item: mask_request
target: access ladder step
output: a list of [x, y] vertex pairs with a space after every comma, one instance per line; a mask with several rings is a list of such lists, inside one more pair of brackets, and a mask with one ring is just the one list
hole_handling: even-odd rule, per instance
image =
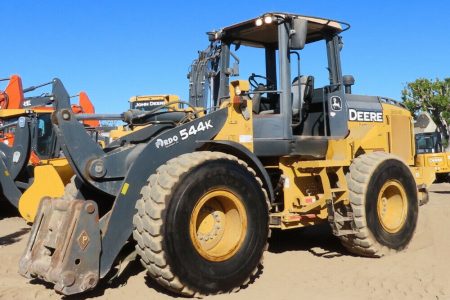
[[356, 226], [354, 219], [353, 213], [351, 211], [347, 211], [345, 216], [335, 210], [334, 202], [331, 198], [326, 201], [328, 213], [328, 220], [335, 236], [351, 235], [359, 232], [359, 230]]

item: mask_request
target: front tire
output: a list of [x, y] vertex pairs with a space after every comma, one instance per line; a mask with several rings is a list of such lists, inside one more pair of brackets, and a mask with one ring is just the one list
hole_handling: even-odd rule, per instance
[[356, 158], [350, 167], [350, 171], [347, 177], [350, 194], [350, 201], [354, 216], [356, 226], [360, 233], [340, 237], [342, 244], [351, 252], [359, 255], [373, 257], [380, 257], [393, 251], [399, 251], [405, 248], [413, 236], [416, 227], [418, 215], [418, 198], [415, 180], [409, 168], [399, 158], [384, 152], [375, 152], [362, 155]]
[[187, 296], [216, 294], [233, 291], [253, 280], [261, 265], [263, 253], [267, 247], [268, 229], [268, 203], [267, 195], [262, 187], [261, 180], [257, 178], [255, 172], [242, 161], [233, 156], [218, 152], [205, 152], [185, 154], [171, 160], [157, 169], [157, 173], [150, 176], [148, 183], [141, 191], [142, 198], [137, 202], [138, 213], [134, 217], [134, 238], [137, 242], [136, 249], [150, 276], [167, 289]]

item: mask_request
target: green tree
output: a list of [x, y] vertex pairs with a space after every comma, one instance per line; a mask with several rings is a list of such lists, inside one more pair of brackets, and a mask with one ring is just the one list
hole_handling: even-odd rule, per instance
[[419, 111], [428, 112], [431, 116], [441, 132], [447, 137], [449, 132], [448, 124], [450, 124], [450, 78], [431, 80], [423, 78], [419, 78], [413, 82], [407, 83], [405, 87], [402, 91], [402, 101], [415, 117]]

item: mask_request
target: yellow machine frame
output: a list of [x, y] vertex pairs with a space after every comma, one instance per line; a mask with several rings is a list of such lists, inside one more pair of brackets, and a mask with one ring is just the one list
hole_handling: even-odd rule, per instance
[[[337, 140], [330, 140], [326, 158], [322, 160], [301, 160], [293, 155], [280, 158], [278, 165], [266, 166], [281, 170], [283, 178], [284, 208], [271, 214], [271, 227], [276, 228], [286, 229], [316, 224], [328, 220], [327, 199], [333, 199], [335, 204], [341, 203], [349, 204], [349, 191], [345, 174], [354, 158], [364, 153], [382, 151], [396, 155], [409, 166], [417, 184], [419, 198], [425, 195], [420, 189], [427, 187], [435, 180], [434, 168], [416, 164], [416, 159], [412, 118], [408, 111], [392, 104], [383, 103], [383, 123], [348, 121], [349, 133], [345, 138]], [[240, 96], [241, 92], [249, 92], [249, 82], [244, 80], [230, 82], [230, 101], [222, 103], [222, 107], [229, 107], [229, 117], [227, 123], [215, 138], [217, 140], [228, 140], [238, 142], [253, 151], [253, 129], [252, 114], [244, 111], [252, 107], [251, 99]]]

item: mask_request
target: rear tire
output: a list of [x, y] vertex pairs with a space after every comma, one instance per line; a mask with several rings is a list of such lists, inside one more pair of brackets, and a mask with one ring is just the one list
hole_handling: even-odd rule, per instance
[[360, 233], [340, 237], [342, 244], [351, 252], [359, 255], [373, 257], [380, 257], [389, 253], [402, 250], [407, 246], [413, 236], [416, 227], [418, 215], [418, 198], [415, 180], [409, 168], [399, 158], [384, 152], [375, 152], [362, 155], [355, 159], [350, 167], [350, 171], [347, 177], [350, 194], [350, 200], [356, 226]]
[[217, 294], [236, 290], [253, 280], [261, 267], [263, 252], [267, 249], [268, 227], [268, 197], [254, 171], [242, 161], [233, 156], [218, 152], [205, 152], [185, 154], [171, 160], [157, 169], [157, 173], [150, 176], [147, 186], [144, 186], [136, 206], [138, 211], [133, 220], [135, 226], [133, 237], [137, 242], [136, 249], [150, 276], [167, 289], [186, 296]]

